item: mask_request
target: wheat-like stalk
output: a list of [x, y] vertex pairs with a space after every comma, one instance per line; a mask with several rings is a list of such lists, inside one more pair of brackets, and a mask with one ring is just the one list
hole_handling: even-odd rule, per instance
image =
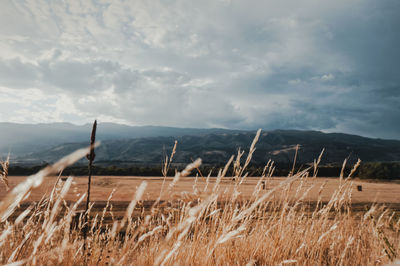
[[[87, 154], [88, 148], [73, 154], [31, 176], [8, 192], [0, 205], [0, 214], [3, 218], [0, 224], [0, 263], [15, 265], [51, 265], [55, 264], [74, 265], [377, 265], [386, 264], [396, 260], [400, 251], [400, 216], [383, 206], [373, 205], [364, 212], [353, 212], [351, 208], [353, 187], [351, 177], [357, 169], [358, 162], [346, 179], [343, 170], [336, 189], [328, 201], [309, 202], [308, 197], [311, 190], [318, 190], [320, 195], [325, 188], [316, 178], [307, 178], [316, 175], [316, 168], [321, 160], [321, 155], [311, 167], [295, 173], [278, 184], [270, 183], [266, 189], [262, 189], [261, 182], [271, 179], [274, 167], [273, 162], [268, 162], [260, 179], [254, 187], [249, 199], [240, 198], [245, 182], [245, 169], [251, 163], [247, 159], [242, 166], [240, 160], [242, 152], [230, 159], [224, 168], [220, 170], [217, 177], [208, 176], [200, 193], [197, 185], [192, 187], [194, 198], [187, 200], [180, 198], [163, 201], [158, 200], [149, 207], [142, 201], [148, 186], [145, 181], [137, 188], [129, 205], [119, 215], [111, 194], [103, 210], [96, 210], [93, 204], [89, 205], [87, 222], [82, 214], [76, 218], [79, 208], [87, 195], [82, 195], [77, 202], [68, 203], [64, 201], [72, 181], [72, 177], [40, 200], [19, 213], [18, 205], [26, 198], [32, 189], [41, 185], [44, 177], [57, 172]], [[197, 160], [170, 179], [166, 193], [173, 193], [181, 179], [202, 164]], [[230, 168], [239, 181], [232, 181], [224, 176]], [[92, 224], [85, 240], [82, 232], [88, 223]], [[221, 182], [228, 183], [229, 193], [221, 189]], [[248, 156], [255, 151], [254, 141]]]
[[0, 169], [0, 178], [4, 184], [6, 188], [7, 192], [10, 189], [8, 179], [8, 175], [9, 163], [10, 155], [8, 155], [6, 160], [4, 161], [0, 161], [0, 164], [2, 169]]

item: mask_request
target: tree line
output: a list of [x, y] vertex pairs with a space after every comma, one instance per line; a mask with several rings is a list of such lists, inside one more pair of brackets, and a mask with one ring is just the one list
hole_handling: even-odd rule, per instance
[[[355, 177], [363, 179], [374, 179], [389, 180], [400, 179], [400, 162], [368, 162], [366, 163], [362, 163], [355, 174]], [[137, 176], [162, 176], [161, 165], [147, 165], [123, 167], [115, 165], [109, 166], [98, 166], [94, 165], [92, 170], [94, 175]], [[41, 165], [33, 166], [10, 166], [9, 171], [9, 175], [30, 175], [35, 173], [47, 165], [45, 164]], [[323, 165], [318, 168], [318, 177], [339, 177], [342, 166], [340, 165]], [[197, 170], [193, 171], [192, 175], [207, 176], [210, 172], [213, 176], [217, 175], [219, 169], [225, 165], [204, 165]], [[79, 176], [88, 174], [88, 169], [86, 165], [79, 165], [75, 166], [69, 167], [63, 171], [63, 175], [68, 175]], [[287, 176], [292, 169], [291, 165], [277, 163], [274, 173], [274, 176]], [[261, 176], [263, 170], [263, 166], [253, 165], [248, 167], [249, 176]], [[168, 176], [174, 176], [176, 171], [181, 171], [184, 166], [172, 166], [168, 172]], [[295, 171], [300, 171], [307, 168], [309, 165], [297, 166]], [[349, 165], [344, 172], [346, 176], [350, 171], [351, 166]], [[232, 168], [227, 172], [227, 176], [232, 176]], [[312, 174], [312, 170], [311, 168], [310, 174]]]

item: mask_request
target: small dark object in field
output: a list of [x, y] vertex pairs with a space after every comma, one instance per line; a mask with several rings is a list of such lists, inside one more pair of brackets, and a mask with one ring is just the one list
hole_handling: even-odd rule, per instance
[[362, 185], [357, 185], [357, 191], [362, 191]]
[[61, 177], [61, 181], [65, 181], [69, 178], [66, 177]]
[[266, 189], [266, 185], [265, 181], [262, 181], [262, 189], [265, 190]]

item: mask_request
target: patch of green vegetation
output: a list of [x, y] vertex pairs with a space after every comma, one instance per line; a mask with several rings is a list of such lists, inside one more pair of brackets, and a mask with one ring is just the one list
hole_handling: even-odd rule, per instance
[[389, 180], [400, 179], [400, 162], [369, 162], [361, 165], [358, 171], [358, 172], [357, 176], [362, 179], [370, 179]]

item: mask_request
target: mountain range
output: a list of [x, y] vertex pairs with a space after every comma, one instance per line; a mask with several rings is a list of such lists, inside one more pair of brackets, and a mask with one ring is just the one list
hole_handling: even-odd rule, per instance
[[[257, 131], [246, 131], [222, 129], [204, 129], [161, 127], [150, 126], [144, 127], [134, 127], [109, 123], [103, 123], [98, 125], [97, 139], [101, 140], [101, 144], [96, 150], [96, 163], [101, 164], [126, 165], [135, 164], [160, 164], [165, 156], [170, 154], [175, 141], [179, 141], [174, 159], [175, 163], [188, 163], [199, 157], [203, 159], [203, 164], [223, 164], [240, 149], [247, 151]], [[262, 131], [254, 153], [252, 162], [259, 165], [265, 164], [270, 158], [279, 163], [288, 163], [293, 162], [296, 146], [300, 144], [297, 159], [298, 163], [311, 163], [325, 149], [322, 161], [325, 164], [341, 163], [346, 158], [355, 159], [360, 158], [363, 162], [376, 161], [400, 161], [400, 140], [391, 140], [375, 139], [340, 133], [325, 133], [317, 131], [283, 130]], [[11, 157], [15, 163], [24, 164], [39, 164], [45, 162], [52, 162], [72, 152], [77, 149], [88, 145], [91, 125], [78, 126], [64, 123], [31, 125], [0, 123], [0, 136], [3, 142], [0, 146], [0, 153], [5, 154], [11, 151]]]
[[[67, 143], [88, 142], [92, 125], [90, 124], [80, 125], [76, 125], [69, 123], [30, 124], [5, 123], [4, 122], [0, 124], [0, 155], [5, 156], [9, 153], [14, 157], [18, 157], [35, 152], [39, 152], [56, 146], [62, 144]], [[178, 137], [188, 135], [195, 136], [207, 134], [216, 134], [242, 132], [238, 130], [233, 130], [213, 128], [209, 129], [181, 128], [154, 126], [130, 126], [112, 123], [99, 123], [97, 132], [96, 139], [100, 141], [110, 140], [133, 139], [147, 137], [160, 137], [165, 136]]]

